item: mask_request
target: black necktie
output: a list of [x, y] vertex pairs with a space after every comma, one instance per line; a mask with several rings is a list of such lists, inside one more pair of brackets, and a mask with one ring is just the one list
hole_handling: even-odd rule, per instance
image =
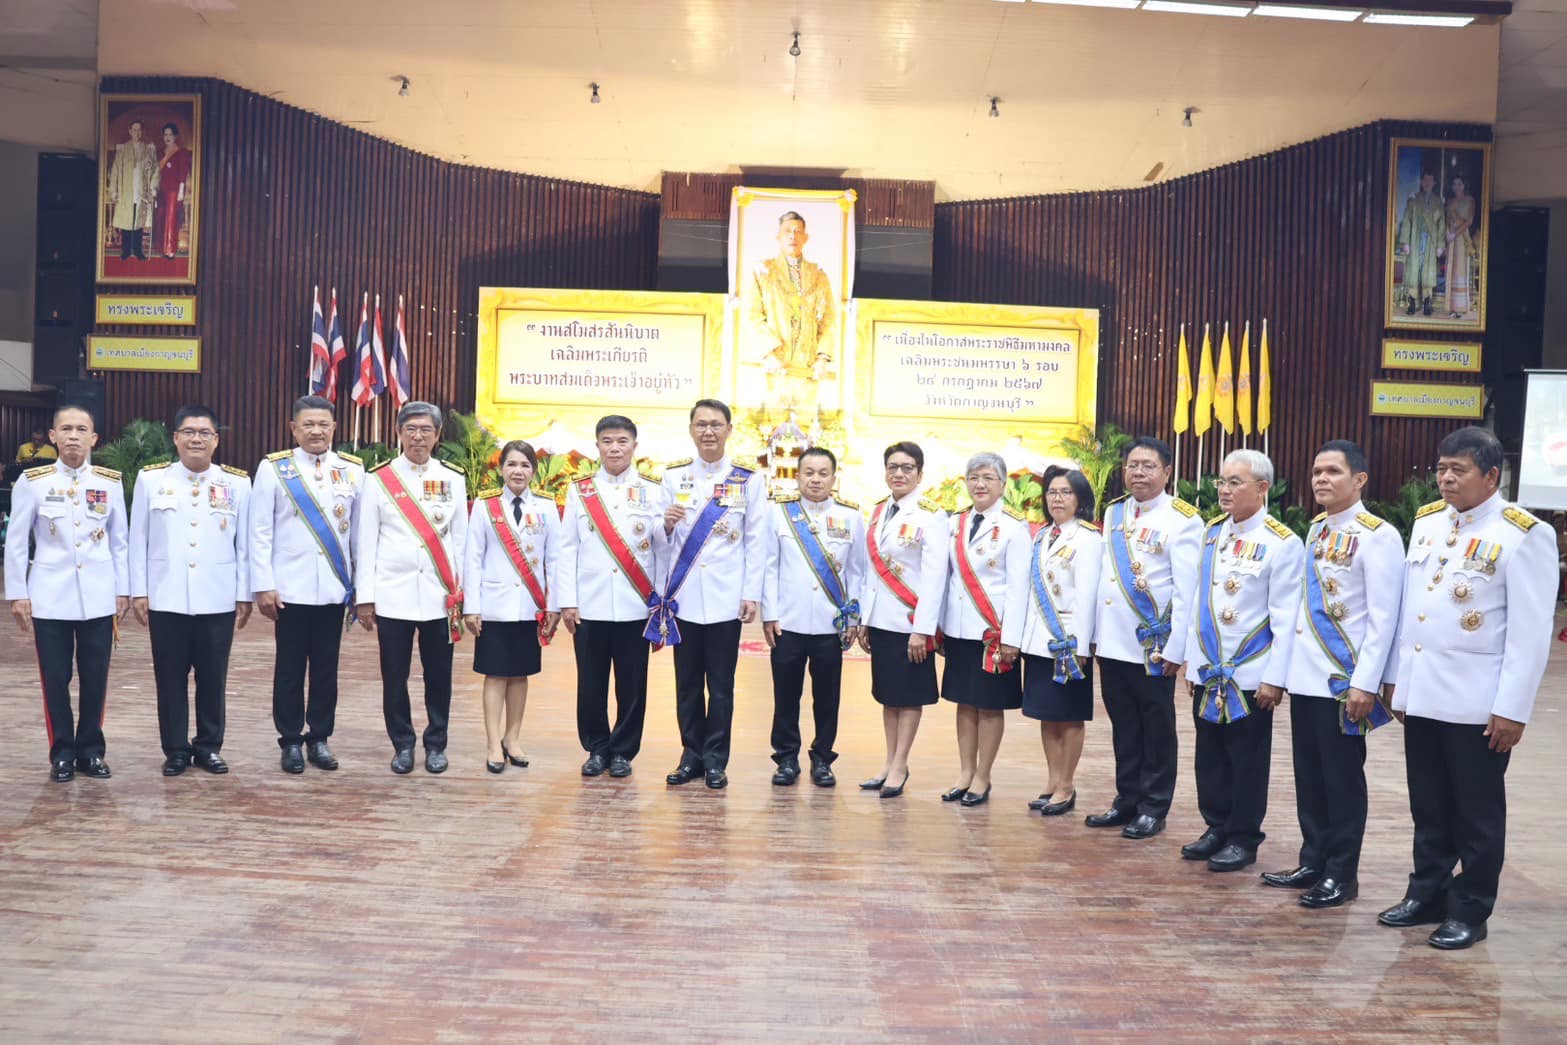
[[979, 531], [983, 518], [981, 514], [977, 513], [973, 515], [968, 539], [969, 543], [973, 542]]
[[512, 512], [515, 523], [520, 525], [522, 516], [522, 499], [521, 495], [514, 495]]

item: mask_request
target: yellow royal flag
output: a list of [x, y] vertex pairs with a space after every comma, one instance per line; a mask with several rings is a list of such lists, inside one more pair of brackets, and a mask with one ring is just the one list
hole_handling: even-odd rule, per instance
[[1178, 346], [1178, 364], [1173, 427], [1176, 434], [1181, 434], [1188, 430], [1190, 423], [1190, 407], [1192, 396], [1191, 377], [1188, 348], [1184, 334], [1184, 324], [1181, 325]]
[[1209, 328], [1205, 325], [1198, 365], [1195, 410], [1193, 429], [1198, 437], [1203, 437], [1212, 425], [1214, 377], [1211, 341], [1209, 334]]
[[1235, 422], [1232, 353], [1227, 323], [1223, 330], [1213, 397], [1215, 418], [1226, 434], [1233, 432]]
[[1238, 425], [1243, 433], [1249, 435], [1253, 429], [1253, 400], [1250, 363], [1249, 358], [1249, 320], [1243, 330], [1238, 367], [1238, 375], [1236, 384], [1237, 400], [1236, 410]]
[[1264, 318], [1259, 349], [1259, 378], [1257, 396], [1257, 430], [1259, 434], [1267, 432], [1271, 424], [1271, 377], [1270, 356], [1267, 333], [1267, 322]]

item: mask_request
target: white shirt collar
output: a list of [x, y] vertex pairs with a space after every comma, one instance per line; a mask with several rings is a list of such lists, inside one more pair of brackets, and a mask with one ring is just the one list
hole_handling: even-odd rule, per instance
[[1231, 517], [1230, 522], [1230, 532], [1240, 535], [1252, 532], [1265, 525], [1268, 514], [1266, 507], [1262, 507], [1251, 516], [1243, 521], [1238, 521]]
[[1499, 490], [1487, 499], [1467, 512], [1461, 513], [1449, 506], [1445, 514], [1448, 522], [1456, 528], [1474, 525], [1485, 521], [1499, 512], [1507, 503]]
[[1357, 500], [1352, 506], [1340, 512], [1328, 516], [1326, 522], [1329, 527], [1338, 527], [1352, 520], [1365, 509], [1362, 501]]

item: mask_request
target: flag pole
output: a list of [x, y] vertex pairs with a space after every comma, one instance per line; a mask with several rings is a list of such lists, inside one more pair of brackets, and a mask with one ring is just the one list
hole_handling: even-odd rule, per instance
[[[306, 395], [313, 394], [314, 390], [313, 383], [313, 373], [315, 368], [314, 343], [314, 329], [312, 329], [312, 350], [310, 358], [311, 362], [307, 368]], [[312, 325], [315, 321], [316, 311], [319, 307], [319, 285], [313, 285], [313, 302]]]
[[354, 451], [357, 452], [360, 448], [361, 407], [356, 403], [353, 408], [352, 441]]
[[[1271, 361], [1270, 359], [1269, 374], [1269, 428], [1262, 431], [1263, 445], [1263, 454], [1271, 458], [1269, 447], [1269, 439], [1271, 424]], [[1262, 338], [1261, 345], [1265, 346], [1267, 342], [1267, 319], [1265, 316], [1262, 320]], [[1261, 379], [1261, 361], [1259, 361], [1259, 383]]]

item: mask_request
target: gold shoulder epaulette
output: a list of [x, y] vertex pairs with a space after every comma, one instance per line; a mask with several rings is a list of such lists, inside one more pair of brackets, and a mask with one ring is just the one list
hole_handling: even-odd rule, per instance
[[1541, 521], [1524, 510], [1511, 505], [1503, 509], [1502, 516], [1509, 522], [1523, 531], [1527, 532]]
[[445, 460], [439, 460], [440, 464], [451, 471], [463, 476], [466, 477], [466, 473], [459, 467]]
[[373, 473], [392, 464], [395, 458], [390, 458], [375, 465], [368, 469], [368, 472]]
[[1106, 502], [1107, 506], [1111, 504], [1115, 504], [1130, 498], [1130, 493], [1124, 493]]
[[920, 507], [927, 511], [938, 512], [943, 512], [945, 511], [939, 502], [928, 496], [922, 496], [919, 502]]
[[644, 479], [655, 484], [660, 482], [661, 478], [660, 474], [656, 472], [653, 465], [651, 463], [637, 466], [637, 473]]
[[[173, 463], [166, 461], [145, 465], [141, 470], [142, 472], [155, 471], [167, 468]], [[95, 467], [94, 471], [107, 472], [110, 470]], [[119, 473], [112, 473], [115, 478], [119, 478]]]
[[1373, 531], [1384, 525], [1384, 520], [1367, 512], [1359, 512], [1356, 517], [1357, 521], [1368, 529]]
[[687, 457], [668, 462], [665, 467], [666, 471], [687, 466], [693, 463], [693, 458]]
[[245, 470], [228, 464], [219, 465], [223, 471], [233, 475], [240, 476], [249, 479], [251, 475]]
[[732, 466], [737, 467], [753, 472], [759, 469], [759, 462], [753, 457], [744, 457], [742, 458], [734, 458], [731, 462]]
[[1206, 523], [1204, 528], [1210, 530], [1220, 528], [1230, 517], [1227, 515], [1221, 515], [1216, 518]]
[[1435, 513], [1443, 511], [1447, 506], [1446, 500], [1438, 500], [1427, 504], [1418, 509], [1415, 517], [1419, 519]]
[[476, 500], [483, 500], [498, 498], [502, 492], [500, 487], [492, 487], [481, 490], [477, 495]]
[[860, 510], [860, 505], [856, 502], [838, 495], [834, 495], [835, 502], [841, 506], [854, 510]]
[[1102, 529], [1101, 525], [1097, 523], [1082, 519], [1077, 519], [1081, 528], [1089, 530], [1096, 533], [1101, 533]]
[[1312, 518], [1311, 523], [1314, 524], [1325, 521], [1328, 517], [1328, 512], [1322, 512]]
[[797, 501], [801, 498], [798, 490], [794, 491], [780, 491], [774, 495], [773, 500], [777, 503], [787, 503]]
[[1172, 498], [1171, 505], [1177, 511], [1188, 518], [1197, 517], [1199, 514], [1197, 507], [1185, 501], [1178, 497]]
[[266, 459], [270, 461], [275, 461], [285, 459], [292, 456], [292, 450], [280, 450], [266, 455]]
[[1003, 509], [1004, 514], [1017, 521], [1023, 522], [1027, 522], [1025, 514], [1011, 506], [1004, 506]]
[[353, 464], [363, 466], [362, 459], [357, 455], [352, 453], [339, 451], [338, 454], [339, 457]]
[[1278, 519], [1270, 515], [1266, 518], [1265, 523], [1267, 527], [1277, 536], [1286, 539], [1294, 536], [1293, 530], [1288, 526]]
[[45, 465], [31, 468], [24, 471], [24, 475], [30, 480], [34, 480], [52, 473], [56, 470], [53, 465]]

